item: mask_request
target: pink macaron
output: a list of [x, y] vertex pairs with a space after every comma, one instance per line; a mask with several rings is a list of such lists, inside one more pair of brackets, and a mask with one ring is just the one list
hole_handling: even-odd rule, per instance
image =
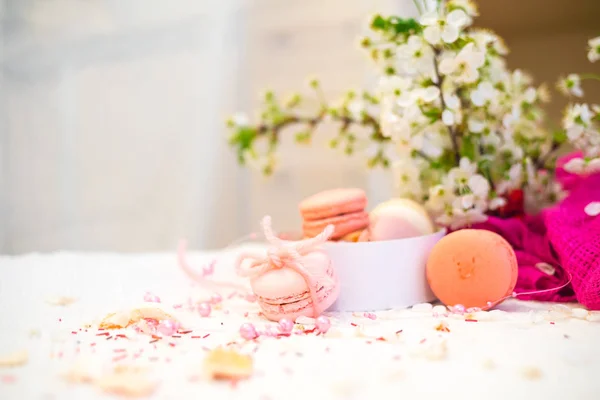
[[303, 230], [305, 237], [313, 237], [320, 233], [328, 225], [333, 225], [335, 229], [331, 239], [340, 239], [346, 235], [366, 228], [369, 224], [369, 215], [364, 211], [367, 204], [367, 197], [363, 190], [355, 188], [341, 188], [324, 191], [309, 197], [300, 203], [299, 207], [303, 220]]
[[251, 280], [251, 286], [254, 293], [265, 317], [273, 321], [278, 321], [284, 318], [294, 321], [300, 316], [315, 317], [332, 305], [338, 297], [340, 289], [337, 276], [329, 258], [326, 254], [320, 251], [315, 251], [302, 257], [302, 266], [314, 276], [327, 276], [326, 282], [321, 281], [316, 289], [317, 304], [315, 309], [306, 280], [294, 270], [286, 267], [274, 269]]

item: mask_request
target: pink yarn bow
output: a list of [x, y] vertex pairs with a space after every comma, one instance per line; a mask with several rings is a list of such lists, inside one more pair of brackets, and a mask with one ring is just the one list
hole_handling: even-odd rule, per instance
[[[306, 282], [313, 305], [313, 311], [315, 318], [319, 315], [317, 292], [320, 285], [332, 284], [332, 280], [327, 274], [325, 269], [319, 274], [307, 270], [303, 264], [303, 257], [314, 251], [319, 251], [318, 247], [327, 241], [334, 231], [334, 225], [328, 225], [320, 234], [315, 237], [299, 241], [289, 241], [278, 238], [273, 232], [271, 225], [271, 220], [270, 216], [265, 216], [262, 221], [262, 225], [266, 239], [273, 246], [267, 250], [266, 257], [260, 255], [248, 253], [241, 254], [236, 263], [236, 269], [239, 275], [251, 278], [255, 278], [275, 269], [279, 269], [285, 267], [289, 268], [301, 275]], [[250, 264], [242, 265], [245, 260], [252, 260]]]

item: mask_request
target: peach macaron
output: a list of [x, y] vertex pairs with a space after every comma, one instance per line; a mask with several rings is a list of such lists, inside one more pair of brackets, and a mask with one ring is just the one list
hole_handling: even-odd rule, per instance
[[507, 241], [496, 233], [484, 230], [462, 229], [451, 233], [443, 238], [435, 245], [430, 254], [427, 263], [426, 272], [428, 282], [433, 292], [440, 301], [449, 306], [462, 305], [468, 308], [473, 307], [488, 309], [513, 293], [516, 284], [518, 273], [518, 266], [515, 252]]
[[369, 224], [369, 216], [365, 209], [367, 202], [367, 198], [365, 193], [362, 189], [352, 188], [341, 188], [321, 192], [309, 197], [301, 202], [299, 206], [300, 212], [303, 219], [303, 231], [305, 237], [313, 237], [320, 233], [328, 225], [333, 225], [335, 229], [331, 239], [335, 240], [357, 231], [365, 229]]

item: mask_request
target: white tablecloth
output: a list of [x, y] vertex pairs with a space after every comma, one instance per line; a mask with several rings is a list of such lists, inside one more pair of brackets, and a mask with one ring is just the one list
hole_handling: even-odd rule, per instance
[[[171, 399], [369, 399], [600, 399], [600, 322], [597, 313], [589, 314], [588, 320], [573, 317], [568, 309], [540, 303], [511, 301], [505, 303], [496, 311], [469, 316], [470, 322], [462, 316], [437, 316], [430, 310], [395, 310], [378, 313], [375, 320], [359, 315], [330, 315], [333, 327], [326, 336], [300, 335], [279, 339], [267, 338], [255, 343], [243, 341], [237, 332], [241, 323], [250, 320], [262, 329], [266, 322], [259, 317], [257, 305], [238, 298], [224, 301], [222, 310], [215, 310], [209, 319], [178, 309], [186, 315], [185, 322], [195, 333], [149, 344], [149, 338], [125, 332], [130, 339], [108, 340], [94, 329], [82, 329], [85, 323], [97, 321], [107, 313], [139, 304], [147, 290], [161, 297], [163, 304], [172, 305], [200, 299], [208, 294], [194, 287], [178, 268], [174, 254], [143, 254], [135, 255], [54, 253], [0, 258], [0, 356], [19, 350], [28, 350], [30, 359], [24, 366], [0, 369], [0, 399], [58, 399], [107, 398], [111, 397], [93, 385], [69, 383], [61, 376], [75, 365], [102, 373], [118, 364], [147, 366], [149, 377], [159, 385], [151, 398]], [[254, 376], [235, 385], [201, 379], [203, 359], [209, 348], [239, 341], [241, 351], [251, 353], [254, 359]], [[214, 279], [232, 279], [232, 252], [221, 253]], [[67, 308], [48, 304], [47, 299], [57, 296], [74, 297], [78, 300]], [[190, 263], [199, 267], [216, 254], [190, 253]], [[442, 320], [450, 332], [437, 330]], [[114, 361], [115, 355], [123, 355], [120, 360]], [[374, 340], [382, 335], [387, 341]]]

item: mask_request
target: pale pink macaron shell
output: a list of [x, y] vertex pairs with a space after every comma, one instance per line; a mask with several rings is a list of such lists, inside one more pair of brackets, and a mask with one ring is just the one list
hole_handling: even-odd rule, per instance
[[329, 224], [333, 225], [335, 229], [330, 239], [338, 239], [350, 233], [366, 228], [369, 224], [369, 215], [364, 211], [345, 214], [319, 220], [308, 221], [304, 221], [303, 226], [303, 232], [306, 237], [313, 237], [321, 233], [325, 228]]
[[[283, 318], [287, 318], [293, 321], [300, 316], [314, 317], [314, 311], [306, 283], [303, 277], [292, 269], [284, 267], [278, 269], [274, 269], [250, 281], [254, 293], [258, 298], [259, 304], [265, 317], [274, 321], [278, 321]], [[318, 309], [322, 312], [332, 305], [338, 297], [340, 289], [338, 279], [328, 257], [323, 252], [317, 251], [302, 257], [302, 265], [314, 276], [328, 274], [335, 284], [323, 288], [317, 296], [319, 301]]]
[[392, 199], [377, 206], [370, 214], [370, 225], [367, 234], [361, 236], [360, 241], [377, 241], [401, 239], [431, 234], [435, 232], [435, 227], [425, 209], [419, 204], [411, 200], [398, 198]]
[[367, 198], [364, 190], [356, 188], [342, 188], [338, 189], [334, 189], [321, 192], [307, 198], [301, 202], [299, 206], [300, 212], [304, 220], [318, 220], [336, 216], [342, 214], [364, 211], [367, 204]]

